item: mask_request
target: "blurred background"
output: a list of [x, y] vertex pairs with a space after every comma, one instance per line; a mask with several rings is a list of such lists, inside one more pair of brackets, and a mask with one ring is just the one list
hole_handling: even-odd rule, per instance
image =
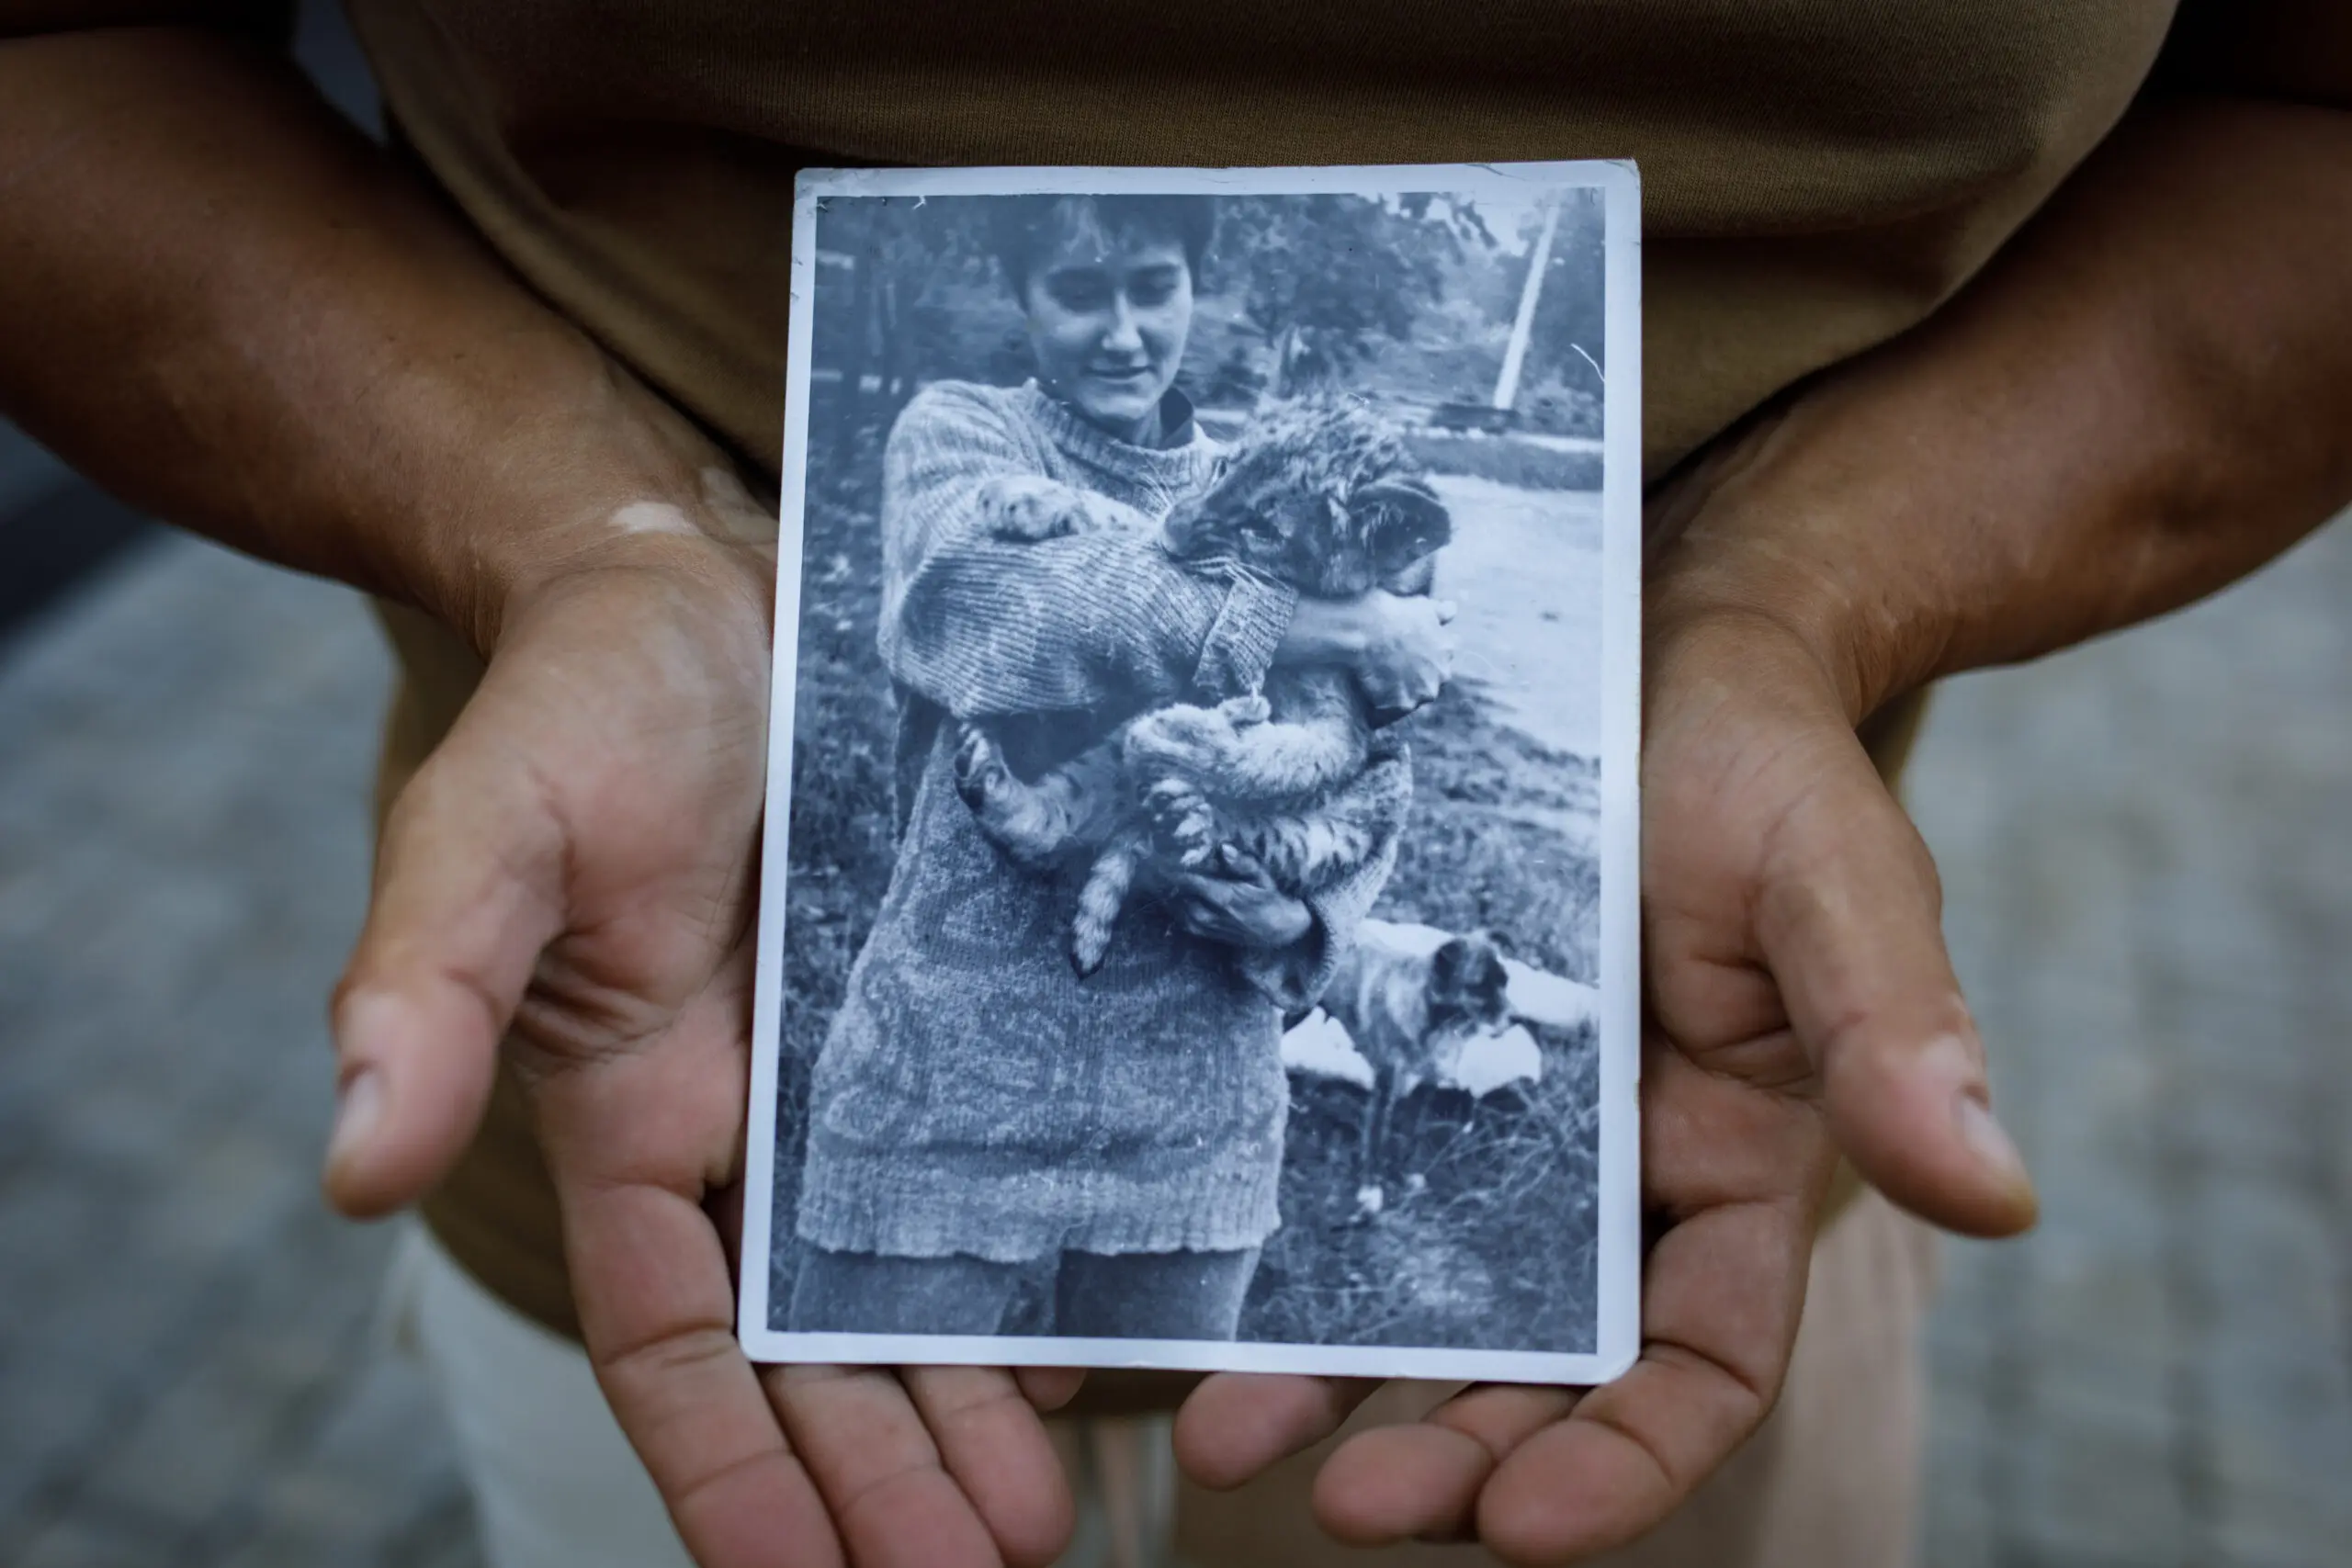
[[[385, 1348], [371, 1316], [391, 1235], [334, 1221], [314, 1189], [333, 1086], [322, 1000], [356, 926], [367, 879], [367, 788], [390, 666], [361, 605], [347, 592], [259, 567], [133, 518], [0, 425], [0, 1562], [28, 1568], [321, 1564], [450, 1568], [478, 1562], [448, 1444], [416, 1375]], [[2344, 1562], [2352, 1535], [2352, 531], [2342, 521], [2253, 581], [2166, 622], [2027, 668], [1955, 681], [1940, 694], [1913, 771], [1912, 804], [1945, 872], [1953, 948], [1995, 1055], [2001, 1105], [2043, 1181], [2044, 1224], [2019, 1244], [1950, 1247], [1928, 1349], [1935, 1384], [1924, 1559], [1935, 1568], [2300, 1568]], [[332, 96], [364, 123], [374, 112], [356, 56], [330, 10], [306, 5], [302, 54]]]

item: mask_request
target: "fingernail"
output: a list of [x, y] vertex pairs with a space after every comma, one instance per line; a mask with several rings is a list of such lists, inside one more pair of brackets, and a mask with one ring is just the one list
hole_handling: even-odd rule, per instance
[[1952, 1032], [1931, 1042], [1920, 1052], [1919, 1066], [1932, 1079], [1939, 1079], [1949, 1088], [1955, 1129], [1984, 1171], [2013, 1190], [2030, 1190], [2030, 1179], [2019, 1151], [1990, 1111], [1984, 1093], [1981, 1048], [1973, 1038]]
[[1983, 1101], [1969, 1092], [1954, 1097], [1954, 1114], [1959, 1133], [1985, 1169], [2011, 1187], [2025, 1188], [2030, 1182], [2018, 1149]]
[[382, 1098], [380, 1075], [374, 1068], [363, 1068], [341, 1089], [339, 1106], [324, 1164], [333, 1171], [356, 1156], [367, 1145], [380, 1113]]

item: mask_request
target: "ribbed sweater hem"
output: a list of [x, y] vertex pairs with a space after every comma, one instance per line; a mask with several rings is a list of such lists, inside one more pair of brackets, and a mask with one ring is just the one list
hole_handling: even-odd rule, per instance
[[997, 1262], [1023, 1262], [1066, 1250], [1116, 1254], [1238, 1250], [1261, 1246], [1279, 1226], [1279, 1159], [1204, 1166], [1182, 1158], [1159, 1179], [1130, 1170], [1061, 1167], [982, 1172], [906, 1158], [890, 1151], [844, 1145], [820, 1136], [811, 1140], [797, 1229], [803, 1241], [831, 1250], [910, 1257], [975, 1256]]

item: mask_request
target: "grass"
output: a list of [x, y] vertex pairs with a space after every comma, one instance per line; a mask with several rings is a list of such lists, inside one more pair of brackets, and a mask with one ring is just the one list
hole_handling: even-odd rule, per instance
[[[1456, 1091], [1424, 1091], [1399, 1108], [1386, 1153], [1387, 1207], [1374, 1220], [1358, 1213], [1356, 1148], [1365, 1094], [1346, 1083], [1295, 1077], [1282, 1188], [1283, 1228], [1270, 1240], [1244, 1314], [1244, 1338], [1311, 1343], [1586, 1348], [1592, 1339], [1596, 1054], [1589, 1032], [1544, 1032], [1543, 1080], [1473, 1102]], [[893, 855], [891, 697], [874, 649], [880, 563], [876, 449], [866, 441], [838, 469], [820, 454], [812, 473], [800, 611], [780, 1088], [786, 1110], [777, 1128], [776, 1235], [793, 1233], [808, 1073], [890, 875]], [[1598, 886], [1596, 867], [1559, 829], [1594, 807], [1594, 768], [1500, 725], [1473, 683], [1460, 682], [1410, 721], [1417, 795], [1399, 862], [1377, 913], [1457, 930], [1487, 928], [1527, 963], [1576, 978], [1591, 979]], [[791, 1249], [777, 1248], [772, 1299], [788, 1301]]]
[[1415, 798], [1397, 862], [1377, 914], [1458, 931], [1485, 928], [1514, 955], [1542, 969], [1589, 983], [1596, 979], [1599, 863], [1577, 846], [1576, 828], [1598, 814], [1598, 772], [1592, 762], [1547, 747], [1502, 723], [1473, 678], [1461, 677], [1408, 723], [1414, 761]]
[[[1399, 1107], [1377, 1172], [1386, 1201], [1375, 1219], [1359, 1207], [1359, 1134], [1369, 1096], [1354, 1084], [1294, 1076], [1282, 1190], [1283, 1227], [1269, 1241], [1244, 1314], [1242, 1337], [1285, 1342], [1585, 1350], [1593, 1344], [1598, 1141], [1596, 1038], [1589, 1029], [1534, 1032], [1545, 1063], [1542, 1079], [1475, 1100], [1459, 1090], [1424, 1089]], [[1597, 808], [1597, 770], [1498, 723], [1493, 707], [1470, 682], [1458, 682], [1410, 720], [1416, 795], [1396, 870], [1375, 913], [1458, 931], [1485, 928], [1516, 956], [1546, 971], [1591, 981], [1597, 951], [1599, 870], [1591, 856], [1571, 850], [1558, 825]]]
[[[878, 455], [870, 437], [854, 452], [838, 478], [822, 457], [815, 459], [806, 510], [788, 863], [779, 1094], [785, 1108], [777, 1125], [774, 1235], [794, 1235], [810, 1070], [842, 998], [851, 963], [865, 941], [890, 875], [896, 849], [892, 784], [895, 708], [876, 649], [881, 549], [874, 502], [878, 492]], [[789, 1298], [794, 1249], [780, 1246], [773, 1250], [771, 1298], [780, 1308]]]
[[1539, 1084], [1498, 1091], [1478, 1102], [1458, 1090], [1428, 1090], [1408, 1099], [1394, 1117], [1386, 1156], [1386, 1204], [1377, 1217], [1365, 1218], [1357, 1202], [1357, 1146], [1365, 1091], [1343, 1082], [1294, 1077], [1282, 1193], [1283, 1227], [1269, 1240], [1244, 1310], [1242, 1338], [1295, 1343], [1585, 1351], [1594, 1344], [1597, 1166], [1596, 1055], [1589, 1030], [1564, 1036], [1543, 1032], [1547, 1071]]

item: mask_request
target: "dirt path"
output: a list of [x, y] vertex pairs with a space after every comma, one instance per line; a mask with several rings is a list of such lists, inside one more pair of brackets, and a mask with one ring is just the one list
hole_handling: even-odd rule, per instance
[[1437, 592], [1459, 605], [1460, 675], [1479, 682], [1511, 723], [1543, 744], [1590, 758], [1600, 752], [1602, 711], [1597, 672], [1600, 651], [1600, 522], [1597, 492], [1525, 491], [1481, 479], [1439, 475], [1433, 481], [1454, 517], [1454, 537], [1441, 558]]

